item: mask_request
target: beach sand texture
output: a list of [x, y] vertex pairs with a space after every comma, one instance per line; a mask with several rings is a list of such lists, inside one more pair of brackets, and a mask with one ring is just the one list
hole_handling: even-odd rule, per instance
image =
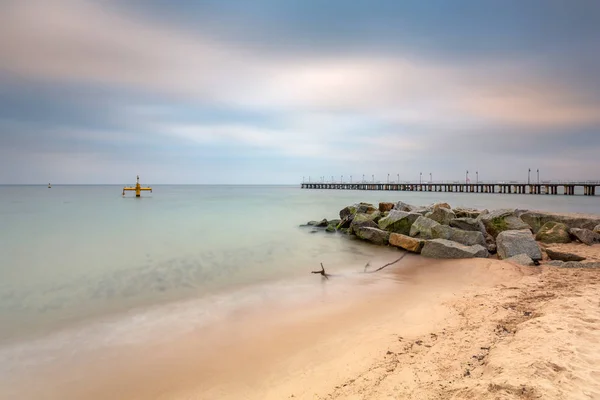
[[[175, 341], [98, 357], [93, 364], [71, 369], [48, 371], [45, 380], [20, 391], [28, 398], [101, 399], [400, 399], [600, 399], [600, 270], [547, 267], [522, 267], [503, 261], [484, 259], [432, 261], [410, 256], [404, 267], [395, 266], [372, 276], [386, 282], [387, 286], [341, 299], [331, 299], [297, 307], [269, 307], [257, 313], [243, 314], [212, 330], [189, 334]], [[322, 282], [315, 276], [315, 285], [332, 283]], [[70, 380], [60, 379], [66, 375], [72, 376]]]

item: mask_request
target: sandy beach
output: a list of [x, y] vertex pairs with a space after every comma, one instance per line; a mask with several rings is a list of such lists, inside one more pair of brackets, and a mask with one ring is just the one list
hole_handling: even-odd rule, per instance
[[[452, 260], [434, 261], [410, 255], [400, 263], [335, 291], [329, 291], [345, 278], [335, 276], [327, 281], [314, 277], [323, 294], [317, 300], [300, 304], [266, 304], [259, 309], [243, 310], [219, 324], [183, 335], [177, 339], [138, 346], [127, 346], [61, 367], [54, 364], [34, 386], [17, 381], [15, 387], [21, 398], [100, 399], [389, 399], [600, 399], [600, 374], [596, 368], [600, 353], [600, 270], [548, 267], [524, 267], [493, 259]], [[588, 249], [600, 252], [600, 244]]]

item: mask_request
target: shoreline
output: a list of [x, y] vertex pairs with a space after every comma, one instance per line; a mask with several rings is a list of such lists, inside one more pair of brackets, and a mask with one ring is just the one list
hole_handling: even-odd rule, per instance
[[[593, 364], [600, 356], [600, 309], [596, 306], [600, 292], [600, 277], [595, 270], [548, 267], [525, 267], [499, 260], [432, 260], [411, 256], [408, 263], [376, 273], [363, 275], [366, 279], [330, 296], [326, 293], [310, 302], [289, 305], [269, 303], [265, 307], [237, 313], [233, 318], [205, 329], [194, 330], [173, 340], [119, 347], [88, 359], [45, 371], [34, 387], [26, 387], [26, 381], [14, 382], [21, 397], [50, 399], [103, 398], [151, 399], [306, 399], [387, 398], [391, 395], [403, 398], [479, 398], [483, 399], [542, 398], [599, 398], [600, 394], [600, 374], [593, 373]], [[326, 289], [337, 284], [333, 278], [325, 282], [316, 277], [314, 284]]]

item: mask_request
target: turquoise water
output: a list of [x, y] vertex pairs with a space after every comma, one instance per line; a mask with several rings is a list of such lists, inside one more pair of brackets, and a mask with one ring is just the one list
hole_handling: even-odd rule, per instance
[[0, 186], [0, 343], [25, 342], [34, 337], [41, 337], [71, 324], [80, 323], [102, 316], [128, 312], [140, 308], [230, 292], [234, 302], [236, 291], [249, 286], [304, 277], [321, 262], [332, 269], [355, 268], [380, 254], [381, 249], [338, 235], [318, 233], [297, 226], [311, 219], [334, 218], [343, 206], [360, 201], [403, 201], [418, 205], [447, 200], [451, 205], [491, 209], [506, 207], [600, 214], [600, 197], [440, 193], [427, 193], [302, 190], [295, 186], [154, 186], [154, 192], [139, 199], [129, 196], [121, 197], [121, 186], [55, 186], [50, 189], [44, 186]]

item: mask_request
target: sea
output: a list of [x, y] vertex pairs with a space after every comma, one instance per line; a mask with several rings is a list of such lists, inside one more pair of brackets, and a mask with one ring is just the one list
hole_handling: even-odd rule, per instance
[[174, 329], [213, 323], [219, 315], [233, 312], [242, 304], [246, 307], [288, 298], [298, 302], [318, 294], [311, 288], [319, 277], [309, 273], [324, 266], [327, 270], [354, 279], [362, 279], [365, 264], [395, 260], [398, 250], [380, 248], [347, 237], [299, 226], [310, 220], [338, 218], [338, 213], [344, 206], [358, 202], [402, 201], [418, 206], [442, 201], [457, 206], [482, 209], [510, 208], [600, 214], [600, 197], [547, 195], [403, 192], [301, 189], [298, 185], [264, 186], [153, 185], [153, 191], [136, 198], [129, 194], [122, 196], [122, 187], [111, 185], [32, 185], [28, 186], [0, 185], [0, 385], [38, 364], [50, 364], [68, 348], [72, 353], [79, 346], [97, 348], [142, 340], [157, 323], [168, 324]]

